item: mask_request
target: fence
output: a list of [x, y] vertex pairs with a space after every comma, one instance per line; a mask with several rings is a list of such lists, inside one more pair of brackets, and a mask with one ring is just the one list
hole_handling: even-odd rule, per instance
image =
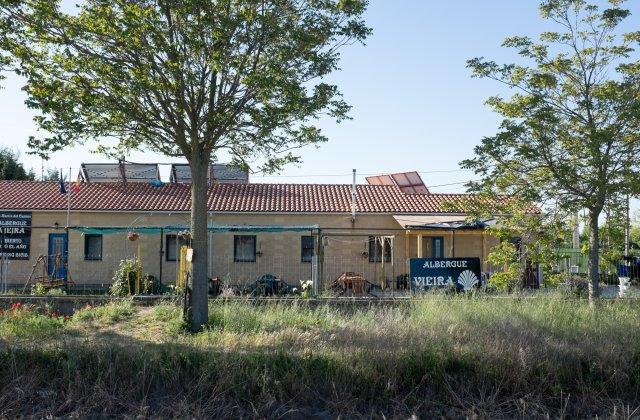
[[[377, 295], [402, 294], [409, 288], [408, 276], [409, 271], [404, 243], [397, 239], [403, 238], [404, 232], [388, 232], [375, 237], [364, 234], [324, 234], [320, 245], [318, 233], [300, 228], [296, 230], [267, 231], [256, 234], [248, 228], [241, 231], [210, 232], [208, 254], [209, 260], [208, 277], [220, 279], [221, 283], [240, 288], [253, 284], [262, 276], [270, 275], [293, 287], [299, 288], [301, 281], [313, 280], [318, 294], [331, 290], [341, 276], [357, 276], [365, 281], [367, 290], [374, 290]], [[179, 229], [160, 228], [139, 229], [135, 239], [129, 236], [136, 228], [99, 233], [60, 228], [35, 226], [31, 228], [29, 260], [8, 260], [5, 256], [0, 261], [0, 294], [11, 290], [22, 290], [27, 283], [33, 284], [39, 277], [63, 277], [69, 280], [69, 289], [74, 293], [86, 294], [107, 291], [122, 260], [135, 258], [142, 263], [142, 273], [151, 275], [164, 285], [175, 284], [178, 274], [178, 248], [189, 239], [181, 239]], [[555, 267], [557, 273], [574, 274], [587, 274], [588, 257], [575, 250], [564, 250]], [[603, 283], [617, 283], [618, 266], [614, 264], [603, 269]], [[628, 266], [632, 276], [640, 273], [640, 264], [633, 263]], [[487, 263], [483, 275], [485, 280], [495, 269]], [[64, 255], [66, 263], [56, 268], [56, 258]], [[527, 287], [537, 287], [537, 280]]]
[[[555, 273], [561, 274], [568, 278], [575, 275], [582, 276], [587, 276], [589, 271], [588, 267], [589, 263], [589, 256], [576, 249], [561, 249], [556, 263], [553, 268]], [[617, 263], [611, 263], [606, 261], [600, 257], [600, 265], [599, 269], [601, 282], [608, 284], [618, 284], [618, 277], [621, 272], [625, 270], [623, 267], [629, 266], [627, 273], [634, 278], [638, 278], [640, 274], [640, 270], [636, 264], [627, 264], [624, 260]]]

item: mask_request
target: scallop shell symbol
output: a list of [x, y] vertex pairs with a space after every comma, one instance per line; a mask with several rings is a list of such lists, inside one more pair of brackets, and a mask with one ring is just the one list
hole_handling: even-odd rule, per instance
[[479, 283], [479, 279], [473, 272], [469, 270], [465, 270], [458, 277], [457, 281], [462, 287], [464, 291], [468, 291], [472, 289], [475, 285]]

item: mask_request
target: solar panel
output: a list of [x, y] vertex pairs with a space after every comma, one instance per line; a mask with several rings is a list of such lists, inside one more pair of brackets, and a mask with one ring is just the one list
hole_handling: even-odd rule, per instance
[[[248, 171], [242, 169], [236, 166], [229, 164], [213, 164], [210, 168], [207, 178], [210, 182], [212, 178], [214, 182], [223, 183], [248, 183]], [[172, 164], [170, 179], [172, 183], [191, 183], [192, 181], [191, 171], [188, 164]]]
[[175, 183], [191, 183], [192, 180], [190, 168], [188, 164], [171, 164], [170, 182]]
[[85, 182], [118, 182], [123, 181], [123, 175], [120, 164], [116, 163], [115, 164], [109, 163], [97, 163], [93, 164], [83, 163], [81, 166], [81, 171], [82, 177]]
[[159, 179], [159, 170], [157, 164], [150, 164], [130, 163], [124, 162], [122, 163], [83, 163], [81, 166], [81, 176], [85, 182], [120, 182], [124, 181], [131, 182], [148, 182], [154, 180]]
[[213, 175], [214, 182], [227, 183], [241, 183], [243, 184], [248, 183], [248, 171], [242, 169], [236, 166], [229, 164], [213, 164], [211, 167], [211, 171]]
[[129, 182], [148, 182], [154, 180], [159, 179], [159, 170], [157, 164], [126, 163], [124, 163], [124, 168], [126, 180]]
[[367, 177], [366, 179], [369, 185], [394, 185], [399, 187], [405, 194], [428, 194], [430, 193], [420, 176], [418, 172], [412, 171], [413, 172], [398, 173], [387, 175], [382, 175]]

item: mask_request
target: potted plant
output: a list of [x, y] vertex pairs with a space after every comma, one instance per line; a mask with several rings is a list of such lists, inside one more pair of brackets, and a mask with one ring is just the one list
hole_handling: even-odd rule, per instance
[[129, 241], [135, 241], [139, 238], [139, 234], [138, 233], [134, 231], [129, 231], [127, 237]]

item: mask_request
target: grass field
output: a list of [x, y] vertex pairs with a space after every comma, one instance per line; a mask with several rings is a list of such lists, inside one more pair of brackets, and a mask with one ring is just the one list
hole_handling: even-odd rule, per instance
[[340, 308], [321, 306], [313, 309], [294, 304], [252, 304], [244, 302], [214, 302], [210, 309], [210, 329], [195, 335], [184, 334], [179, 308], [168, 304], [138, 308], [127, 302], [85, 309], [66, 319], [35, 308], [15, 307], [0, 315], [0, 417], [117, 415], [140, 416], [236, 416], [302, 418], [363, 417], [524, 417], [591, 416], [628, 418], [640, 416], [640, 302], [606, 302], [595, 313], [582, 301], [550, 297], [521, 300], [432, 296], [396, 307]]

